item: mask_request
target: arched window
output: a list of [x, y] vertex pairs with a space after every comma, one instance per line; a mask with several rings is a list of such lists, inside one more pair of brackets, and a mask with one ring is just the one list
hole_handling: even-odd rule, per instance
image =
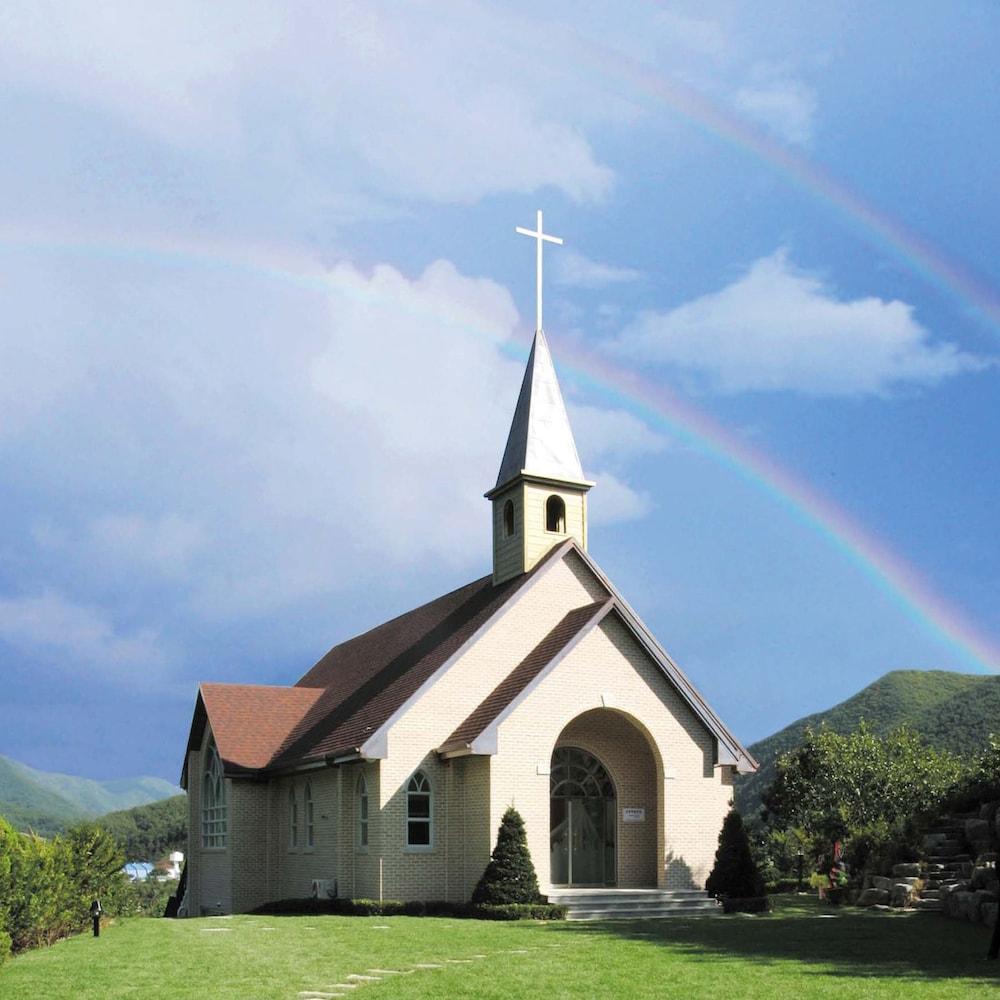
[[226, 790], [221, 761], [214, 740], [210, 740], [206, 750], [202, 789], [202, 846], [208, 848], [222, 848], [226, 846], [227, 820]]
[[367, 851], [369, 840], [369, 798], [366, 780], [363, 774], [358, 778], [356, 790], [356, 801], [357, 835], [356, 845], [359, 850]]
[[546, 530], [552, 532], [565, 533], [566, 515], [565, 504], [562, 498], [556, 495], [551, 495], [546, 502]]
[[409, 781], [407, 787], [407, 821], [406, 842], [408, 847], [419, 849], [429, 849], [432, 845], [432, 797], [430, 784], [424, 773], [418, 771]]
[[289, 786], [288, 812], [289, 820], [289, 848], [297, 848], [298, 844], [298, 827], [299, 823], [297, 798], [295, 792], [294, 784]]
[[314, 805], [311, 787], [311, 783], [306, 782], [304, 792], [305, 828], [305, 846], [312, 849], [315, 845], [315, 824]]
[[515, 514], [513, 501], [509, 499], [504, 503], [503, 514], [503, 519], [504, 537], [510, 537], [514, 534], [515, 526]]

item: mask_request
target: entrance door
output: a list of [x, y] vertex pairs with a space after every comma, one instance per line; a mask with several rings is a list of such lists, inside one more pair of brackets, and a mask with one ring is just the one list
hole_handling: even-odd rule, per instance
[[553, 754], [550, 783], [550, 848], [551, 876], [553, 884], [582, 886], [613, 885], [615, 881], [615, 850], [616, 804], [614, 788], [604, 767], [596, 757], [578, 748], [560, 747]]

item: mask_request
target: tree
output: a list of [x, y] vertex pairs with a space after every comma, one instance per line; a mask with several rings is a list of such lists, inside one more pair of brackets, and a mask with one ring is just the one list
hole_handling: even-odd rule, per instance
[[765, 807], [773, 826], [797, 826], [832, 843], [867, 829], [889, 831], [901, 818], [932, 811], [965, 774], [968, 766], [956, 755], [927, 747], [915, 732], [902, 728], [883, 737], [875, 735], [863, 721], [854, 733], [841, 735], [823, 727], [819, 731], [805, 730], [802, 745], [778, 758], [776, 779], [764, 797]]
[[740, 814], [734, 809], [726, 816], [719, 838], [719, 845], [716, 853], [714, 866], [706, 882], [706, 889], [713, 897], [748, 898], [764, 896], [766, 891], [763, 879], [752, 856], [749, 841]]
[[536, 874], [528, 849], [523, 819], [514, 808], [510, 806], [504, 814], [498, 833], [497, 842], [489, 863], [472, 896], [472, 903], [492, 905], [535, 903], [541, 900]]

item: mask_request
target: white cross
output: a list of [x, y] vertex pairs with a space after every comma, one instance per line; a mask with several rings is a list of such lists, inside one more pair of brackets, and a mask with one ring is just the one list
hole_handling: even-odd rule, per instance
[[542, 331], [542, 279], [543, 269], [542, 256], [543, 252], [542, 247], [544, 241], [562, 245], [564, 241], [560, 238], [544, 234], [542, 220], [542, 210], [537, 210], [537, 230], [535, 231], [516, 226], [516, 232], [536, 239], [537, 243], [536, 286], [536, 331]]

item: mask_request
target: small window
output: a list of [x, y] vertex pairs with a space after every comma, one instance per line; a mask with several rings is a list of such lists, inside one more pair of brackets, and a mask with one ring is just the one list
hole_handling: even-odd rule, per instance
[[369, 799], [366, 781], [364, 775], [360, 775], [357, 784], [357, 801], [356, 805], [357, 823], [357, 849], [362, 850], [367, 850], [369, 842]]
[[315, 820], [314, 803], [312, 795], [311, 785], [308, 781], [305, 786], [304, 794], [305, 824], [305, 846], [312, 849], [315, 845]]
[[503, 513], [503, 517], [504, 537], [510, 537], [514, 534], [515, 526], [515, 519], [514, 505], [512, 500], [508, 499], [504, 504]]
[[407, 846], [428, 849], [432, 846], [431, 831], [432, 812], [431, 807], [431, 786], [423, 772], [417, 772], [410, 780], [407, 787]]
[[562, 498], [556, 495], [551, 495], [546, 502], [546, 530], [552, 532], [565, 533], [566, 515], [565, 504]]
[[298, 814], [298, 804], [294, 785], [289, 787], [289, 801], [288, 805], [289, 825], [289, 847], [295, 849], [298, 845], [299, 821]]
[[203, 774], [201, 811], [202, 815], [202, 846], [206, 848], [222, 848], [226, 847], [227, 821], [227, 809], [225, 781], [221, 761], [213, 739], [206, 748], [205, 769]]

